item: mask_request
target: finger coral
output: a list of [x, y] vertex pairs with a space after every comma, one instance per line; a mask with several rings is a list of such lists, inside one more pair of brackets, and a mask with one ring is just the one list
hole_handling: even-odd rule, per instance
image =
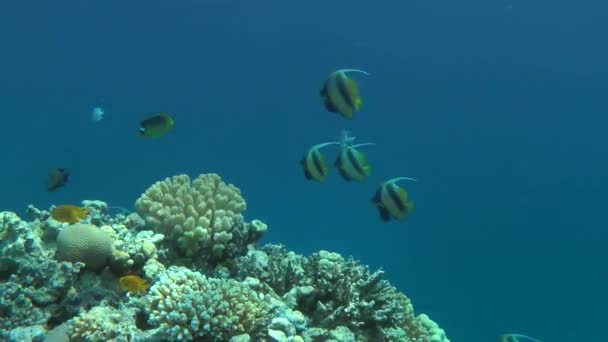
[[157, 232], [165, 234], [167, 238], [175, 243], [182, 253], [188, 256], [200, 255], [217, 259], [221, 258], [230, 253], [230, 249], [240, 247], [234, 246], [237, 235], [241, 237], [246, 229], [245, 242], [239, 242], [239, 244], [255, 241], [267, 227], [258, 225], [245, 225], [242, 214], [246, 207], [246, 203], [237, 187], [223, 182], [219, 175], [212, 173], [201, 175], [191, 182], [188, 175], [179, 175], [157, 182], [147, 189], [135, 203], [137, 211], [145, 217], [148, 227]]
[[246, 285], [235, 280], [225, 279], [209, 278], [198, 272], [194, 272], [186, 268], [173, 266], [160, 276], [158, 281], [149, 289], [146, 306], [149, 314], [149, 322], [152, 326], [159, 327], [159, 334], [165, 340], [177, 341], [197, 339], [203, 337], [210, 341], [228, 341], [231, 337], [243, 334], [255, 335], [263, 326], [268, 316], [268, 308], [258, 294]]

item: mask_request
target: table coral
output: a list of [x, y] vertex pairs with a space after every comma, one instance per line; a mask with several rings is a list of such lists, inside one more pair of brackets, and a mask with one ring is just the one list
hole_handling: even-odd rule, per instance
[[[243, 222], [242, 214], [246, 207], [246, 203], [237, 187], [223, 182], [219, 175], [211, 173], [201, 175], [191, 182], [188, 175], [178, 175], [155, 183], [136, 201], [135, 205], [138, 212], [144, 216], [149, 228], [166, 235], [168, 239], [174, 242], [181, 252], [187, 256], [198, 256], [216, 259], [220, 259], [229, 254], [231, 249], [238, 249], [257, 240], [265, 230], [265, 226], [254, 223], [247, 225]], [[235, 241], [239, 239], [244, 241]]]

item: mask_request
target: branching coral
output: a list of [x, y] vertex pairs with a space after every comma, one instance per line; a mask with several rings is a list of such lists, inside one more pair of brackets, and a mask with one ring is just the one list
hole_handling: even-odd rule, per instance
[[149, 322], [152, 326], [159, 327], [159, 333], [162, 338], [170, 340], [190, 340], [203, 337], [213, 341], [227, 341], [231, 337], [246, 333], [253, 335], [260, 331], [268, 317], [268, 307], [258, 294], [246, 285], [236, 280], [208, 278], [202, 274], [183, 267], [177, 267], [173, 266], [160, 276], [158, 281], [149, 289], [146, 306], [149, 314]]
[[138, 212], [145, 216], [147, 224], [151, 229], [164, 234], [187, 256], [201, 255], [218, 259], [225, 257], [236, 237], [246, 235], [246, 242], [251, 243], [258, 239], [266, 227], [244, 225], [242, 213], [247, 207], [239, 189], [233, 185], [224, 183], [218, 174], [211, 174], [203, 174], [191, 182], [188, 175], [179, 175], [157, 182], [148, 189], [135, 203]]

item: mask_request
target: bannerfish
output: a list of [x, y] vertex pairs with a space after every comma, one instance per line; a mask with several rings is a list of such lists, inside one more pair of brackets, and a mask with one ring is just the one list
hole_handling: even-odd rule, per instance
[[347, 181], [363, 181], [371, 172], [371, 167], [368, 162], [366, 156], [356, 148], [376, 144], [370, 143], [351, 144], [356, 138], [349, 135], [349, 131], [343, 131], [340, 139], [341, 149], [335, 161], [334, 165], [338, 170], [340, 175]]
[[320, 149], [326, 146], [331, 145], [339, 145], [339, 142], [327, 142], [319, 144], [313, 146], [309, 149], [301, 160], [300, 163], [304, 171], [304, 174], [307, 180], [314, 180], [318, 182], [323, 182], [329, 172], [325, 156], [320, 152]]
[[69, 171], [63, 168], [57, 168], [50, 171], [47, 177], [46, 183], [47, 191], [52, 192], [65, 185], [68, 180], [70, 175]]
[[521, 339], [525, 339], [536, 342], [541, 342], [541, 341], [525, 335], [519, 334], [515, 334], [512, 333], [508, 334], [504, 334], [499, 337], [499, 342], [521, 342], [520, 338]]
[[150, 138], [155, 138], [160, 137], [164, 135], [173, 129], [174, 125], [174, 121], [172, 117], [165, 113], [161, 113], [147, 118], [140, 122], [139, 131], [139, 135], [143, 137]]
[[55, 220], [60, 222], [73, 224], [79, 222], [85, 218], [89, 212], [89, 210], [84, 208], [68, 204], [56, 206], [51, 212], [51, 217]]
[[403, 221], [406, 217], [413, 209], [413, 202], [409, 201], [407, 192], [396, 184], [398, 181], [405, 180], [416, 181], [415, 179], [408, 177], [397, 177], [381, 183], [372, 199], [372, 203], [376, 206], [383, 221], [388, 221], [392, 218], [398, 220]]
[[337, 113], [348, 119], [352, 119], [354, 115], [354, 112], [360, 109], [362, 102], [361, 98], [358, 93], [358, 87], [356, 81], [348, 77], [346, 73], [353, 72], [362, 73], [366, 75], [370, 75], [367, 72], [355, 69], [340, 69], [330, 74], [327, 78], [320, 92], [321, 97], [325, 107], [330, 112]]

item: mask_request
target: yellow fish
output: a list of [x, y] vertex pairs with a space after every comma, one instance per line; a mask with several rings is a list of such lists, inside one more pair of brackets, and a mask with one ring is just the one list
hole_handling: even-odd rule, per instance
[[51, 212], [51, 217], [57, 221], [61, 222], [66, 223], [74, 224], [79, 222], [85, 218], [89, 212], [89, 210], [84, 208], [68, 204], [56, 206]]
[[406, 218], [407, 214], [412, 211], [414, 206], [412, 202], [408, 200], [407, 192], [396, 184], [396, 182], [403, 180], [417, 181], [415, 179], [408, 177], [397, 177], [381, 183], [372, 199], [372, 203], [376, 206], [383, 221], [388, 221], [392, 218], [402, 221]]
[[161, 113], [147, 118], [141, 121], [139, 128], [139, 135], [143, 137], [150, 138], [155, 138], [160, 137], [164, 135], [173, 129], [174, 125], [174, 121], [172, 117], [165, 113]]
[[119, 282], [122, 289], [127, 292], [144, 292], [150, 287], [147, 281], [141, 277], [137, 275], [127, 275], [120, 278]]
[[538, 340], [528, 336], [520, 334], [515, 334], [509, 333], [511, 334], [504, 334], [499, 337], [499, 342], [521, 342], [520, 339], [525, 339], [536, 342], [542, 342]]
[[352, 119], [354, 115], [354, 112], [360, 110], [362, 102], [361, 98], [358, 93], [358, 87], [356, 81], [348, 77], [346, 73], [353, 72], [362, 73], [366, 75], [370, 74], [362, 70], [354, 69], [340, 69], [330, 74], [327, 78], [320, 92], [320, 94], [326, 109], [331, 112], [338, 113], [348, 119]]
[[313, 146], [309, 149], [301, 160], [300, 163], [304, 171], [304, 174], [307, 180], [314, 180], [318, 182], [323, 182], [329, 172], [325, 156], [319, 151], [322, 148], [329, 145], [336, 145], [341, 144], [338, 142], [327, 142], [319, 144]]

